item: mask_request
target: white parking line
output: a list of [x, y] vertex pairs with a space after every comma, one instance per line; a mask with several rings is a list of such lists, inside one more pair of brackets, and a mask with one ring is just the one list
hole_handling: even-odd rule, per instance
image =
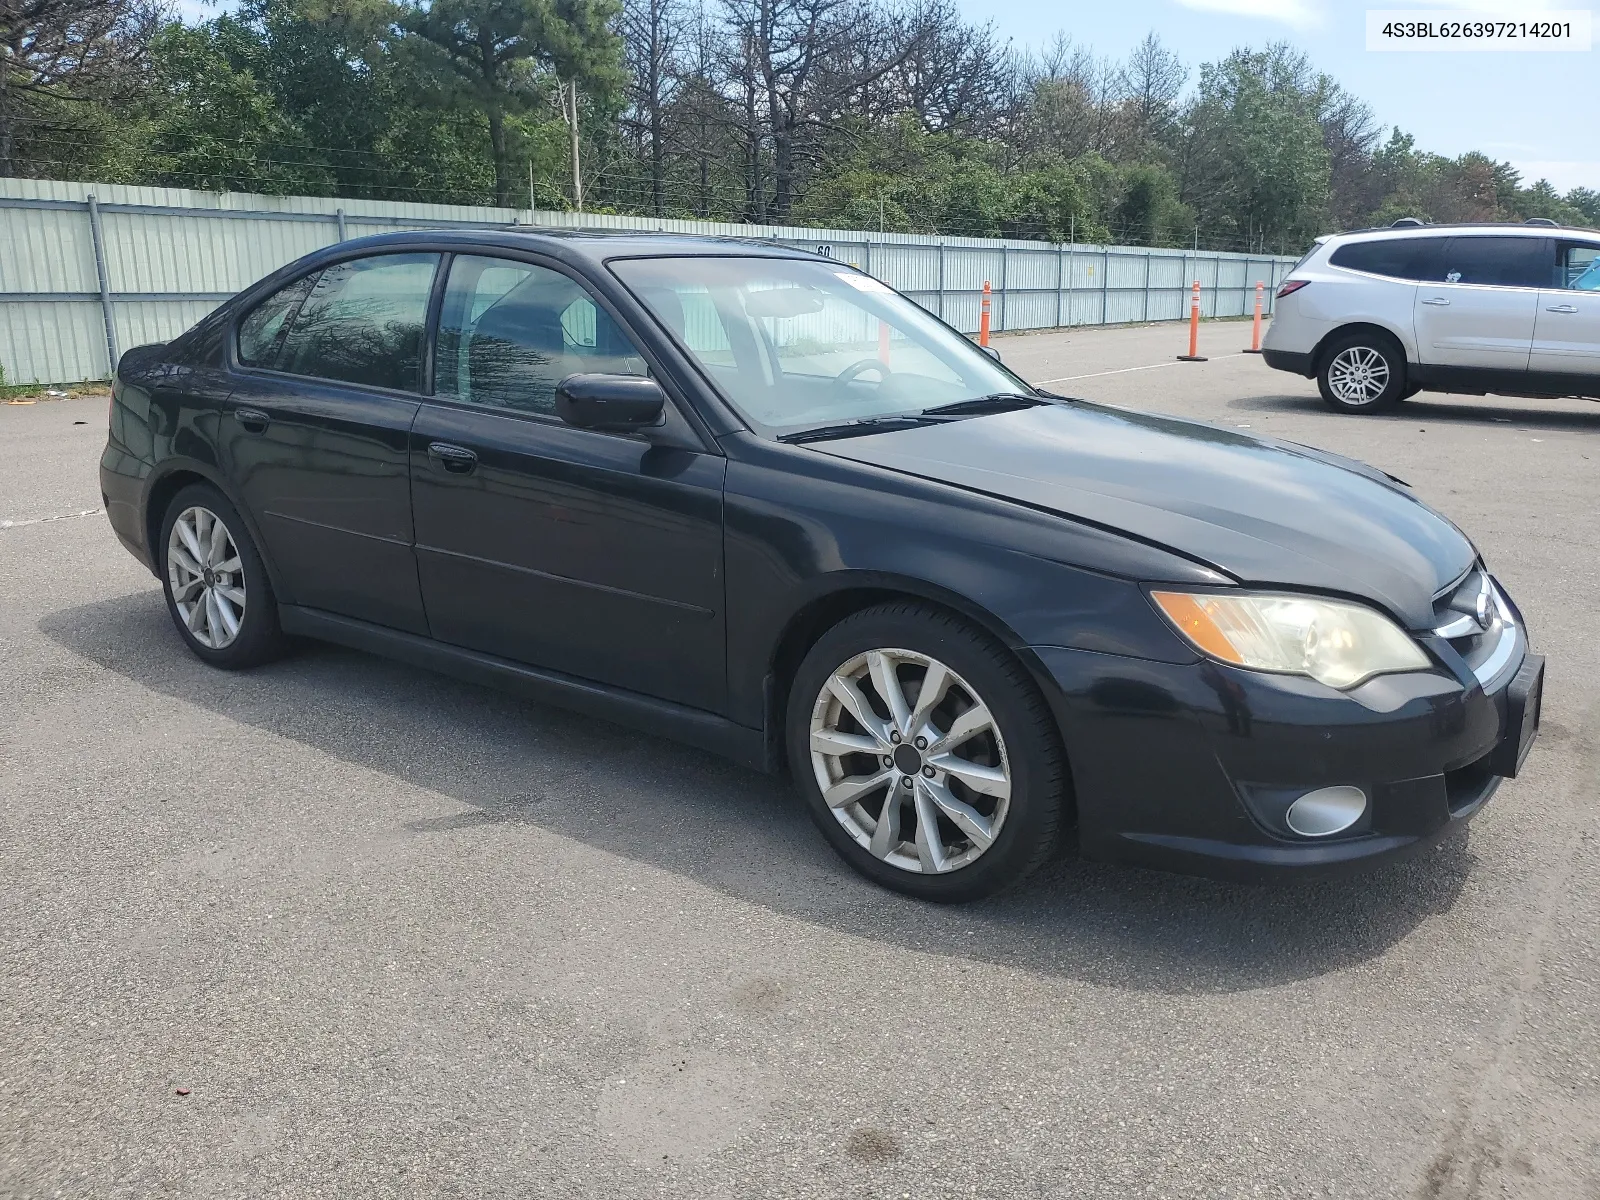
[[[1036, 381], [1038, 386], [1130, 372], [1184, 365], [1175, 360], [1173, 361], [1090, 373], [1081, 375]], [[1217, 361], [1243, 356], [1246, 351], [1229, 354], [1210, 356], [1207, 361]]]
[[99, 515], [105, 512], [102, 507], [76, 512], [67, 513], [32, 519], [14, 520], [0, 520], [0, 529], [14, 528], [70, 519]]

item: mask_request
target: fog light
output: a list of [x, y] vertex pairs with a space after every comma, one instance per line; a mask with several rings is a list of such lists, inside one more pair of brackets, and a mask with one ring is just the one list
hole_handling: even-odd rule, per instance
[[1285, 814], [1286, 825], [1295, 833], [1307, 837], [1323, 837], [1339, 833], [1354, 824], [1365, 812], [1367, 801], [1365, 793], [1358, 787], [1343, 785], [1315, 790], [1300, 797], [1291, 804]]

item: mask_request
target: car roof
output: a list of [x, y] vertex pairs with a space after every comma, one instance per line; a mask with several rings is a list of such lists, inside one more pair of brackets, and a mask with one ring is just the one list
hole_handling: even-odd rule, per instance
[[511, 225], [507, 226], [427, 228], [354, 239], [326, 248], [346, 254], [349, 250], [395, 248], [426, 243], [540, 251], [565, 260], [587, 260], [596, 264], [613, 258], [663, 256], [747, 256], [816, 259], [815, 253], [761, 239], [625, 230], [585, 229], [556, 229]]
[[1446, 236], [1467, 233], [1490, 233], [1498, 235], [1523, 235], [1531, 237], [1576, 236], [1600, 239], [1600, 231], [1578, 227], [1531, 224], [1519, 222], [1463, 222], [1432, 224], [1368, 227], [1332, 235], [1329, 240], [1355, 239], [1366, 240], [1381, 240], [1386, 237]]

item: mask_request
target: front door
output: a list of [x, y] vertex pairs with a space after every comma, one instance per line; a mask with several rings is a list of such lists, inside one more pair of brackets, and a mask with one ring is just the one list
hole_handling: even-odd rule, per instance
[[1560, 243], [1558, 247], [1555, 287], [1541, 291], [1530, 367], [1534, 371], [1593, 376], [1595, 387], [1600, 387], [1600, 245], [1593, 243]]
[[439, 322], [433, 401], [424, 404], [412, 430], [411, 454], [417, 557], [430, 632], [438, 640], [703, 709], [720, 710], [725, 694], [722, 493], [725, 461], [720, 455], [653, 445], [641, 438], [572, 428], [554, 416], [555, 384], [574, 372], [646, 373], [645, 362], [617, 323], [575, 280], [549, 267], [505, 259], [458, 255], [452, 262]]
[[1524, 372], [1528, 369], [1540, 291], [1551, 279], [1553, 248], [1549, 239], [1514, 235], [1461, 235], [1449, 239], [1436, 280], [1422, 282], [1416, 290], [1414, 322], [1420, 360], [1424, 365]]
[[413, 551], [409, 465], [409, 432], [421, 402], [418, 392], [427, 306], [438, 254], [378, 255], [334, 264], [271, 295], [241, 320], [236, 351], [240, 367], [222, 422], [221, 437], [231, 469], [288, 593], [280, 600], [418, 633], [427, 632]]

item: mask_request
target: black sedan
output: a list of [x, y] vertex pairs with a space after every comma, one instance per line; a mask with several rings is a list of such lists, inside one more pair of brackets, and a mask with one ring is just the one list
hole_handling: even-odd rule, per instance
[[917, 305], [851, 266], [793, 251], [729, 240], [498, 231], [408, 233], [343, 243], [306, 257], [240, 294], [172, 343], [129, 351], [119, 365], [101, 479], [116, 535], [162, 581], [176, 628], [196, 656], [222, 669], [261, 664], [299, 634], [390, 655], [692, 742], [765, 771], [790, 770], [821, 830], [847, 862], [883, 885], [933, 900], [976, 898], [1022, 877], [1070, 840], [1085, 857], [1245, 878], [1313, 874], [1418, 850], [1469, 818], [1522, 763], [1537, 730], [1542, 674], [1517, 610], [1461, 532], [1381, 471], [1305, 447], [1039, 392]]

